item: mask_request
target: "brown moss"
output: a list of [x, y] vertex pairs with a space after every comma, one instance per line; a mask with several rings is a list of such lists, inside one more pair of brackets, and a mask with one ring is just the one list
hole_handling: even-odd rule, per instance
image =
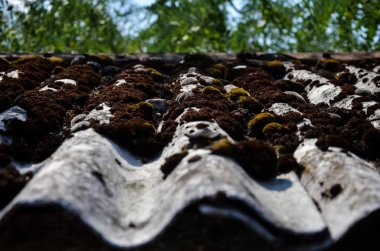
[[123, 107], [127, 104], [134, 104], [139, 102], [143, 102], [145, 100], [149, 98], [145, 93], [133, 87], [128, 85], [123, 85], [117, 86], [111, 85], [113, 86], [107, 86], [101, 89], [98, 94], [90, 97], [85, 107], [85, 111], [90, 111], [95, 108], [102, 103], [106, 103], [115, 108], [119, 107]]
[[1, 57], [0, 58], [0, 72], [4, 72], [8, 70], [10, 68], [10, 64], [9, 63], [5, 58]]
[[178, 125], [178, 124], [176, 121], [172, 120], [169, 120], [165, 121], [162, 127], [161, 131], [158, 136], [162, 145], [164, 146], [169, 143], [172, 139], [175, 131]]
[[292, 171], [294, 171], [298, 174], [301, 174], [303, 169], [298, 163], [295, 159], [292, 154], [280, 154], [278, 159], [277, 162], [277, 166], [276, 168], [278, 173], [283, 174], [288, 173]]
[[263, 108], [262, 104], [256, 99], [253, 97], [240, 96], [237, 102], [238, 107], [241, 108], [246, 109], [251, 113], [259, 113]]
[[138, 156], [145, 158], [149, 158], [155, 156], [160, 148], [157, 139], [154, 125], [150, 122], [143, 119], [139, 117], [128, 119], [117, 119], [116, 120], [114, 116], [108, 124], [94, 125], [96, 131], [110, 138]]
[[342, 186], [339, 184], [335, 184], [332, 186], [327, 190], [321, 193], [322, 197], [326, 198], [327, 199], [333, 199], [337, 197], [343, 190]]
[[380, 130], [378, 129], [372, 128], [368, 128], [370, 129], [365, 130], [362, 137], [364, 142], [365, 149], [364, 150], [368, 158], [372, 159], [373, 160], [380, 159]]
[[355, 84], [357, 81], [357, 77], [353, 74], [350, 73], [346, 71], [344, 71], [336, 73], [335, 78], [337, 80], [343, 83], [351, 84]]
[[250, 140], [248, 141], [242, 141], [237, 144], [238, 152], [237, 160], [248, 174], [252, 177], [256, 179], [263, 180], [267, 180], [275, 177], [277, 172], [276, 173], [277, 160], [275, 151], [272, 146], [267, 143], [263, 141], [255, 140]]
[[0, 144], [0, 168], [7, 165], [11, 162], [10, 153], [10, 147], [4, 144]]
[[165, 159], [165, 163], [160, 168], [163, 174], [163, 179], [166, 179], [178, 165], [182, 160], [182, 159], [188, 155], [188, 151], [184, 151], [173, 155], [168, 158]]
[[265, 70], [271, 75], [275, 78], [278, 79], [282, 78], [286, 73], [286, 69], [282, 62], [277, 60], [272, 60], [274, 61], [268, 61], [265, 66]]
[[30, 179], [32, 175], [29, 173], [22, 175], [18, 172], [16, 168], [12, 166], [7, 166], [6, 168], [2, 169], [0, 169], [0, 210], [4, 208], [21, 190]]
[[323, 69], [328, 71], [337, 72], [342, 71], [346, 68], [337, 60], [333, 59], [323, 59], [317, 64], [317, 68]]
[[98, 86], [100, 83], [100, 77], [90, 66], [83, 64], [85, 65], [73, 65], [68, 67], [68, 68], [61, 72], [53, 78], [46, 82], [49, 86], [53, 86], [56, 84], [55, 81], [61, 79], [71, 79], [77, 82], [78, 89], [88, 91], [93, 88]]
[[296, 92], [300, 94], [300, 93], [305, 92], [305, 88], [303, 84], [302, 83], [288, 80], [278, 80], [274, 82], [274, 85], [278, 88], [283, 91], [292, 91]]

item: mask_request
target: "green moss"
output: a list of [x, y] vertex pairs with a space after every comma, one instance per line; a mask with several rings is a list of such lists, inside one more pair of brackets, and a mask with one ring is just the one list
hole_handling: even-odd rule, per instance
[[163, 75], [157, 70], [153, 68], [146, 68], [146, 71], [151, 75], [153, 79], [159, 79], [163, 77]]
[[52, 70], [51, 74], [56, 75], [63, 71], [65, 69], [61, 66], [57, 66]]
[[155, 131], [155, 127], [153, 123], [149, 122], [144, 122], [142, 126], [144, 129], [145, 130], [149, 131], [153, 131], [153, 132]]
[[130, 112], [134, 112], [138, 110], [153, 110], [153, 105], [151, 103], [145, 102], [138, 102], [140, 103], [129, 105], [127, 108], [127, 110]]
[[258, 136], [262, 135], [263, 128], [268, 124], [272, 122], [275, 122], [275, 117], [273, 114], [269, 113], [261, 113], [257, 115], [252, 119], [248, 122], [248, 128], [251, 135]]
[[256, 99], [252, 97], [242, 96], [240, 96], [237, 102], [239, 108], [247, 109], [249, 112], [254, 113], [259, 113], [262, 109], [263, 107], [261, 103]]
[[271, 61], [268, 61], [265, 66], [266, 71], [268, 72], [274, 77], [278, 79], [283, 77], [286, 73], [286, 69], [284, 65], [281, 61], [275, 60]]
[[263, 131], [262, 129], [263, 134], [267, 136], [273, 133], [278, 132], [284, 131], [286, 130], [286, 126], [285, 128], [284, 126], [280, 124], [275, 122], [271, 122], [264, 126]]
[[249, 92], [248, 92], [242, 88], [236, 88], [232, 89], [228, 94], [227, 92], [227, 96], [230, 100], [235, 102], [238, 101], [241, 96], [249, 97], [250, 96]]
[[222, 94], [220, 90], [212, 86], [208, 86], [204, 87], [201, 91], [203, 94]]
[[209, 67], [206, 71], [206, 72], [212, 76], [217, 78], [221, 78], [224, 79], [226, 75], [227, 69], [228, 71], [227, 67], [220, 63], [219, 64], [215, 64]]

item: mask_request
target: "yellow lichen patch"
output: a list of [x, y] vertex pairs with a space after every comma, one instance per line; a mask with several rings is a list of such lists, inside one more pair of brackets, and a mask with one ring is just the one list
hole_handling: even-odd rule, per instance
[[263, 134], [267, 136], [271, 134], [276, 132], [280, 132], [286, 130], [286, 127], [280, 124], [275, 122], [271, 122], [264, 126], [263, 131], [262, 129]]
[[214, 77], [219, 78], [225, 78], [227, 70], [228, 70], [227, 67], [220, 63], [219, 64], [215, 64], [209, 67], [206, 71], [209, 74]]
[[55, 65], [62, 65], [62, 64], [64, 61], [64, 59], [59, 57], [51, 56], [53, 57], [48, 58], [49, 61]]
[[249, 132], [253, 135], [257, 136], [262, 134], [262, 131], [264, 127], [268, 124], [272, 122], [275, 122], [275, 117], [273, 114], [269, 113], [261, 113], [257, 115], [252, 119], [248, 122], [248, 126]]
[[212, 86], [207, 86], [203, 88], [201, 92], [204, 94], [222, 94], [220, 90]]
[[227, 138], [223, 138], [213, 142], [210, 147], [213, 153], [221, 155], [229, 156], [233, 156], [236, 150], [236, 148], [234, 144], [229, 140]]
[[262, 104], [256, 99], [252, 97], [242, 96], [240, 96], [237, 102], [239, 108], [241, 108], [249, 110], [250, 112], [257, 113], [261, 111], [262, 109]]
[[248, 97], [250, 96], [249, 92], [248, 92], [242, 88], [236, 88], [232, 89], [228, 94], [227, 92], [227, 96], [230, 100], [235, 102], [238, 101], [241, 96], [245, 96]]

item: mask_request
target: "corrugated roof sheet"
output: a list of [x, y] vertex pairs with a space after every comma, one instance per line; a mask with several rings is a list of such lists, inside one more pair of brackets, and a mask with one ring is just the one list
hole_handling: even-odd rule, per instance
[[35, 56], [3, 55], [0, 62], [0, 246], [6, 250], [109, 250], [119, 248], [136, 248], [142, 250], [249, 250], [253, 248], [260, 250], [352, 250], [375, 244], [380, 204], [379, 148], [380, 144], [380, 61], [376, 53], [367, 55], [361, 54], [310, 55], [242, 54], [237, 56], [224, 54], [181, 54], [121, 56], [115, 57], [85, 55]]

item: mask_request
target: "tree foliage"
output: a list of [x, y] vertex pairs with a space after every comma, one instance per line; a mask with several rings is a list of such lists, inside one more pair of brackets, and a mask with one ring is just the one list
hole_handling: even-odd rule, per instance
[[338, 0], [334, 1], [316, 0], [157, 0], [147, 7], [137, 7], [129, 0], [27, 0], [22, 8], [11, 8], [11, 0], [0, 0], [0, 50], [15, 51], [29, 51], [44, 52], [48, 51], [69, 52], [168, 52], [218, 51], [223, 52], [256, 51], [282, 52], [299, 51], [329, 51], [380, 50], [380, 0]]

